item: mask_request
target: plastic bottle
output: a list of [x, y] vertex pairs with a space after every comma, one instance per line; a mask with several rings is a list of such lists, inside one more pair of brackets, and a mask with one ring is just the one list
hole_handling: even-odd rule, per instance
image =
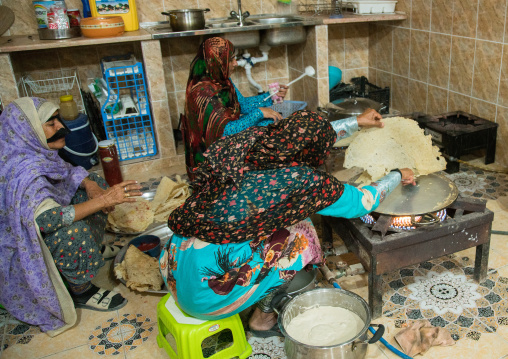
[[71, 121], [77, 118], [79, 114], [76, 102], [74, 100], [72, 95], [64, 95], [60, 97], [60, 107], [59, 112], [61, 116], [64, 120]]
[[139, 29], [139, 25], [135, 0], [89, 0], [91, 13], [93, 17], [102, 16], [122, 16], [125, 26], [125, 31], [134, 31]]
[[119, 162], [119, 158], [116, 146], [114, 140], [105, 140], [98, 143], [99, 151], [99, 155], [103, 170], [105, 178], [109, 186], [112, 186], [119, 183], [123, 181], [123, 177], [121, 171]]
[[91, 13], [89, 1], [87, 0], [81, 0], [83, 5], [83, 16], [84, 18], [91, 17]]

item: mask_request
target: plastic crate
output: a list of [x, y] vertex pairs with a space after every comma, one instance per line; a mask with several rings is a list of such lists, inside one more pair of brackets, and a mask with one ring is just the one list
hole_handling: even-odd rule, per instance
[[342, 99], [353, 97], [355, 96], [354, 93], [354, 88], [352, 84], [339, 83], [339, 84], [332, 88], [329, 93], [330, 101], [331, 102], [333, 102], [337, 100]]
[[297, 111], [305, 109], [307, 105], [307, 102], [303, 101], [290, 101], [286, 100], [281, 103], [270, 106], [270, 108], [277, 112], [281, 113], [282, 117], [285, 118]]

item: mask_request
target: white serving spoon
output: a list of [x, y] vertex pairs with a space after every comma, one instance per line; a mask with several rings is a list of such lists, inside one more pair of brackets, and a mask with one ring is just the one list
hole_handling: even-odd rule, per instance
[[[315, 69], [311, 66], [307, 66], [304, 73], [292, 81], [287, 84], [288, 87], [301, 79], [306, 76], [312, 76], [316, 74]], [[262, 100], [264, 101], [273, 96], [277, 94], [275, 93], [273, 94], [271, 94]]]

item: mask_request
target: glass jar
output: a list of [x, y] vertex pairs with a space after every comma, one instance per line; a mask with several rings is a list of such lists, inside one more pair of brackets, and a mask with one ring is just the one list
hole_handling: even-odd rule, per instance
[[64, 95], [60, 97], [60, 106], [59, 113], [61, 117], [65, 120], [69, 121], [73, 120], [77, 118], [79, 114], [76, 102], [74, 100], [72, 95]]
[[105, 179], [110, 187], [122, 182], [123, 180], [119, 162], [119, 158], [117, 149], [114, 140], [107, 140], [103, 141], [100, 141], [98, 145], [99, 147], [99, 155], [103, 170]]

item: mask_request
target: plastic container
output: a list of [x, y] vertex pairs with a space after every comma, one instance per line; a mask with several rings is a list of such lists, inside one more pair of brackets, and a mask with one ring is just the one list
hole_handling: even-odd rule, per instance
[[366, 14], [393, 13], [395, 12], [395, 8], [397, 1], [372, 0], [355, 0], [357, 1], [352, 1], [347, 4], [352, 4], [355, 8], [355, 13], [360, 14]]
[[101, 162], [105, 178], [110, 187], [123, 181], [123, 177], [121, 171], [119, 162], [119, 158], [117, 148], [114, 140], [105, 140], [98, 143], [99, 149], [99, 155]]
[[279, 104], [275, 104], [269, 107], [272, 109], [277, 112], [281, 113], [282, 117], [285, 118], [297, 111], [302, 110], [307, 106], [307, 102], [301, 101], [291, 101], [287, 100]]
[[139, 25], [136, 6], [135, 0], [89, 0], [92, 17], [98, 17], [121, 16], [125, 25], [125, 31], [134, 31], [139, 29]]
[[83, 18], [86, 18], [91, 17], [91, 13], [89, 1], [87, 0], [80, 0], [82, 1], [83, 9]]
[[71, 121], [76, 119], [77, 118], [79, 114], [76, 102], [74, 100], [72, 95], [64, 95], [60, 97], [60, 106], [59, 113], [62, 118], [67, 121]]
[[99, 163], [97, 155], [98, 145], [97, 139], [91, 130], [87, 115], [83, 114], [79, 114], [77, 118], [71, 121], [64, 121], [71, 131], [72, 132], [65, 136], [66, 145], [63, 149], [64, 153], [60, 156], [74, 165], [83, 167], [88, 170], [93, 166]]

